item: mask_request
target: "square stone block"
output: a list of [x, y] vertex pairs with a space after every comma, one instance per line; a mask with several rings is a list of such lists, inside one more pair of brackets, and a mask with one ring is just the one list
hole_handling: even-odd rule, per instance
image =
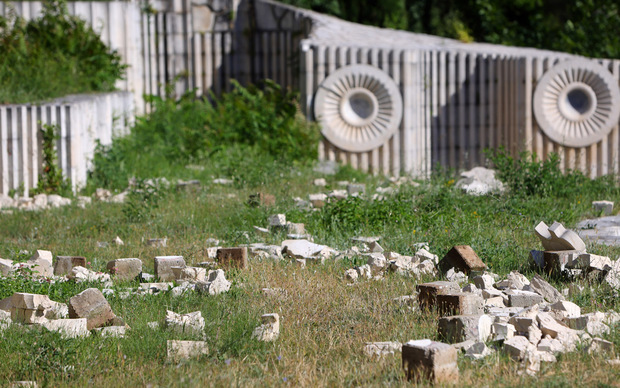
[[418, 292], [418, 299], [419, 305], [421, 309], [429, 309], [435, 307], [437, 303], [437, 295], [443, 294], [456, 293], [460, 292], [460, 287], [457, 283], [445, 281], [437, 281], [421, 284], [416, 287]]
[[137, 258], [124, 258], [110, 261], [107, 264], [107, 269], [116, 279], [125, 280], [132, 280], [136, 278], [141, 275], [142, 269], [142, 261]]
[[418, 382], [423, 379], [427, 379], [434, 383], [454, 383], [458, 382], [459, 374], [457, 362], [457, 350], [452, 346], [444, 343], [427, 340], [419, 340], [417, 341], [411, 341], [402, 345], [402, 365], [408, 380]]
[[234, 268], [243, 269], [248, 267], [247, 258], [247, 247], [233, 247], [231, 248], [219, 248], [217, 251], [216, 259], [219, 263], [224, 269]]
[[449, 343], [457, 343], [469, 340], [473, 340], [477, 342], [483, 342], [487, 341], [491, 334], [493, 319], [487, 315], [461, 315], [457, 316], [443, 317], [439, 319], [438, 326], [438, 334], [441, 339]]
[[160, 280], [165, 282], [170, 281], [174, 281], [176, 278], [171, 267], [185, 267], [186, 265], [185, 261], [182, 256], [157, 256], [154, 260], [154, 266], [155, 274]]
[[467, 293], [450, 293], [448, 294], [441, 294], [436, 297], [438, 309], [441, 315], [479, 315], [484, 313], [484, 300], [482, 297], [475, 294]]

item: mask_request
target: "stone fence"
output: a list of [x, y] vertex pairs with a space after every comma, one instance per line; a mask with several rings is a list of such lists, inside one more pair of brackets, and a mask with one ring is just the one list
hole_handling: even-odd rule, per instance
[[[620, 113], [620, 60], [590, 59], [559, 52], [476, 43], [465, 43], [433, 36], [359, 25], [310, 11], [299, 9], [268, 0], [157, 0], [153, 2], [70, 2], [69, 10], [91, 22], [102, 34], [103, 39], [119, 52], [130, 66], [127, 80], [119, 83], [119, 88], [132, 92], [139, 111], [148, 110], [142, 94], [166, 95], [166, 83], [176, 95], [194, 90], [198, 96], [230, 90], [230, 79], [237, 79], [243, 85], [269, 78], [288, 88], [300, 90], [303, 110], [309, 119], [320, 121], [324, 138], [319, 148], [320, 159], [340, 161], [370, 172], [392, 175], [405, 174], [426, 178], [435, 166], [461, 169], [486, 164], [484, 150], [504, 146], [515, 157], [522, 151], [535, 152], [541, 159], [553, 152], [560, 154], [563, 169], [577, 169], [592, 177], [620, 172], [620, 134], [618, 125]], [[40, 2], [14, 2], [16, 12], [31, 17], [40, 10]], [[0, 4], [0, 14], [7, 12]]]
[[63, 172], [64, 176], [71, 179], [74, 190], [85, 185], [88, 169], [92, 160], [97, 141], [104, 145], [110, 144], [113, 137], [126, 134], [134, 119], [134, 104], [132, 94], [127, 92], [115, 92], [102, 94], [69, 96], [39, 105], [22, 104], [18, 105], [0, 105], [0, 194], [8, 194], [11, 189], [18, 190], [22, 188], [27, 192], [32, 188], [36, 187], [42, 164], [42, 154], [40, 129], [43, 124], [54, 125], [58, 127], [59, 138], [56, 144], [59, 166]]

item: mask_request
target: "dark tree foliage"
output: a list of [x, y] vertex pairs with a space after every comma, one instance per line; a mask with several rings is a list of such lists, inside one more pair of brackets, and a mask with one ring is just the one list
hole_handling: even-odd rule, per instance
[[520, 46], [534, 47], [567, 52], [591, 57], [612, 58], [620, 58], [620, 2], [605, 0], [385, 0], [371, 5], [367, 1], [353, 0], [283, 0], [288, 3], [326, 13], [354, 22], [382, 27], [395, 28], [459, 39], [466, 42], [475, 41]]

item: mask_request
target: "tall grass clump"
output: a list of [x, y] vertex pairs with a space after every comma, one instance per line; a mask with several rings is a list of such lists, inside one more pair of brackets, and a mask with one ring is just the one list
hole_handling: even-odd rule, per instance
[[155, 110], [150, 114], [140, 118], [128, 136], [116, 139], [110, 147], [99, 146], [94, 159], [94, 168], [90, 175], [90, 185], [120, 189], [126, 186], [128, 178], [134, 176], [144, 178], [175, 175], [188, 164], [207, 164], [216, 168], [217, 172], [233, 178], [239, 182], [259, 184], [267, 178], [265, 172], [274, 172], [274, 167], [307, 162], [316, 158], [319, 132], [316, 126], [307, 122], [299, 112], [295, 93], [281, 90], [278, 85], [266, 80], [264, 87], [250, 86], [246, 88], [233, 81], [233, 90], [212, 102], [207, 99], [197, 99], [192, 91], [177, 99], [171, 98], [149, 97]]
[[27, 21], [11, 11], [8, 17], [0, 16], [0, 103], [13, 103], [34, 102], [70, 94], [113, 90], [116, 81], [123, 77], [126, 66], [122, 64], [120, 55], [115, 51], [109, 49], [101, 40], [99, 35], [82, 19], [68, 14], [65, 0], [43, 0], [43, 16]]

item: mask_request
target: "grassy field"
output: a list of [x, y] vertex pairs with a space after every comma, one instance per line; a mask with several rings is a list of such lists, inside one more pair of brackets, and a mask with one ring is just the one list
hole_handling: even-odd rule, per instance
[[[358, 386], [406, 385], [399, 355], [378, 360], [366, 357], [363, 352], [365, 342], [436, 338], [437, 314], [419, 314], [394, 302], [393, 298], [414, 293], [416, 284], [432, 279], [415, 279], [393, 274], [381, 280], [360, 281], [350, 286], [342, 277], [345, 269], [365, 263], [360, 257], [301, 268], [287, 260], [276, 262], [250, 259], [249, 269], [226, 272], [233, 285], [230, 292], [216, 296], [192, 294], [176, 298], [167, 293], [149, 296], [107, 297], [114, 311], [132, 327], [124, 339], [92, 337], [67, 340], [54, 333], [32, 331], [15, 325], [4, 332], [0, 347], [0, 381], [35, 380], [45, 386]], [[125, 204], [95, 203], [85, 209], [70, 207], [42, 212], [17, 212], [0, 215], [0, 258], [19, 260], [27, 257], [20, 250], [50, 249], [55, 255], [84, 255], [94, 270], [103, 270], [108, 260], [133, 256], [143, 260], [146, 272], [153, 273], [153, 258], [157, 255], [183, 255], [189, 266], [206, 260], [207, 238], [218, 238], [224, 247], [253, 242], [280, 243], [284, 235], [261, 236], [253, 232], [252, 225], [266, 226], [268, 216], [284, 212], [290, 222], [303, 222], [316, 241], [342, 251], [351, 247], [351, 237], [361, 235], [382, 235], [381, 245], [387, 250], [413, 255], [413, 243], [428, 242], [432, 253], [442, 256], [455, 244], [469, 244], [496, 274], [504, 275], [516, 269], [531, 277], [528, 250], [542, 248], [532, 230], [538, 221], [559, 221], [570, 227], [582, 218], [594, 216], [590, 201], [600, 199], [618, 200], [617, 187], [593, 184], [574, 189], [563, 198], [512, 195], [476, 197], [466, 196], [454, 187], [454, 177], [446, 173], [416, 187], [405, 185], [383, 202], [349, 198], [312, 213], [296, 209], [293, 198], [320, 191], [310, 182], [320, 176], [307, 164], [283, 167], [258, 184], [240, 181], [229, 187], [209, 183], [224, 171], [215, 163], [205, 165], [205, 170], [185, 169], [184, 178], [193, 177], [202, 181], [200, 190], [182, 191], [161, 189], [157, 194], [159, 201], [147, 200], [137, 194]], [[557, 364], [545, 365], [536, 378], [521, 374], [519, 365], [500, 353], [479, 362], [459, 358], [462, 386], [618, 386], [620, 370], [607, 365], [603, 356], [591, 356], [581, 352], [559, 356]], [[167, 308], [181, 314], [201, 310], [206, 322], [205, 333], [210, 353], [203, 358], [180, 364], [166, 364], [166, 339], [201, 339], [149, 328], [147, 322], [163, 322]], [[7, 278], [0, 280], [0, 299], [19, 291], [45, 293], [60, 303], [93, 284], [43, 283]], [[618, 309], [618, 301], [606, 290], [596, 285], [573, 299], [584, 311]], [[281, 317], [281, 335], [275, 343], [261, 343], [250, 337], [264, 313], [278, 313]], [[366, 183], [368, 192], [390, 183], [384, 178], [367, 176], [344, 167], [336, 176], [326, 176], [329, 189], [336, 188], [339, 180], [355, 180]], [[273, 193], [278, 198], [274, 207], [248, 207], [247, 196], [258, 191]], [[144, 238], [169, 237], [167, 248], [146, 247]], [[620, 249], [589, 245], [589, 252], [617, 257]], [[97, 242], [110, 241], [118, 234], [126, 245], [97, 248]], [[287, 294], [280, 296], [266, 296], [261, 288], [283, 288]], [[607, 338], [620, 347], [620, 332], [616, 328]], [[558, 289], [568, 286], [564, 279], [549, 279]], [[118, 291], [138, 284], [130, 283], [114, 285]]]

